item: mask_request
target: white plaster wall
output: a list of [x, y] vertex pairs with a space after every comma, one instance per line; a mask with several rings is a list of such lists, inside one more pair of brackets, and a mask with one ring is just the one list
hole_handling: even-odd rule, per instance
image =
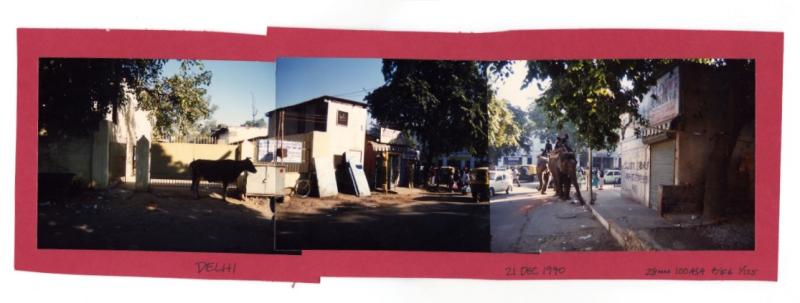
[[[632, 125], [622, 130], [624, 133], [619, 145], [619, 154], [622, 164], [621, 171], [622, 177], [621, 181], [622, 195], [637, 201], [646, 206], [649, 193], [649, 173], [650, 163], [649, 146], [643, 143], [641, 139], [635, 136], [634, 125]], [[628, 117], [622, 117], [623, 121]]]
[[[363, 163], [364, 155], [365, 134], [367, 122], [367, 112], [366, 107], [333, 101], [328, 101], [327, 133], [330, 139], [330, 145], [329, 150], [332, 155], [341, 155], [349, 151], [358, 151], [360, 155], [359, 163]], [[337, 124], [337, 111], [343, 111], [348, 113], [348, 126], [342, 126]]]

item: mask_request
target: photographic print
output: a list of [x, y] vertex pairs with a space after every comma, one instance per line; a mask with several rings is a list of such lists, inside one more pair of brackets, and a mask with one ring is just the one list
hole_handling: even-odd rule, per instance
[[492, 199], [492, 252], [628, 251], [651, 250], [753, 250], [755, 245], [755, 61], [746, 59], [635, 59], [625, 60], [593, 59], [589, 60], [521, 61], [513, 63], [515, 71], [508, 79], [515, 87], [501, 91], [512, 102], [507, 104], [517, 130], [510, 138], [511, 145], [496, 160], [497, 166], [509, 171], [508, 175], [495, 180], [501, 194]]
[[472, 195], [467, 188], [471, 172], [485, 175], [488, 164], [491, 90], [486, 62], [472, 61], [315, 58], [278, 58], [277, 110], [269, 113], [270, 127], [283, 142], [305, 147], [303, 160], [290, 165], [286, 184], [295, 184], [290, 197], [277, 207], [276, 228], [276, 247], [283, 249], [319, 249], [489, 252], [489, 217], [488, 194]]
[[39, 60], [38, 183], [38, 248], [268, 253], [273, 251], [272, 213], [268, 202], [278, 196], [278, 191], [246, 185], [274, 169], [258, 161], [253, 141], [267, 136], [267, 125], [261, 114], [274, 106], [274, 63], [237, 61], [67, 58], [43, 58]]
[[15, 268], [55, 273], [319, 282], [320, 276], [495, 279], [609, 279], [776, 280], [777, 273], [781, 111], [782, 33], [648, 30], [551, 30], [464, 34], [271, 28], [268, 36], [197, 32], [20, 29], [19, 38]]

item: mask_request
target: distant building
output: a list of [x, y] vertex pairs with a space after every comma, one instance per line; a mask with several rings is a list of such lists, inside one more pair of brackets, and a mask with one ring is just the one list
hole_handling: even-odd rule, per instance
[[414, 181], [414, 173], [419, 160], [419, 151], [408, 144], [410, 140], [403, 135], [401, 131], [381, 127], [377, 137], [367, 137], [365, 144], [365, 148], [364, 168], [370, 187], [376, 190], [391, 190], [398, 186], [409, 187], [415, 186]]
[[258, 127], [236, 126], [225, 126], [215, 131], [211, 136], [216, 142], [218, 144], [230, 144], [255, 139], [253, 138], [264, 137], [268, 135], [268, 127]]

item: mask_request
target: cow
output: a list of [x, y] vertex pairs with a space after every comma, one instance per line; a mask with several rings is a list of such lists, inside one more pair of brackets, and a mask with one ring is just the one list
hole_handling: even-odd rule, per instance
[[191, 162], [189, 166], [191, 170], [192, 182], [191, 189], [194, 194], [195, 199], [199, 199], [199, 184], [202, 179], [212, 182], [221, 182], [223, 187], [223, 201], [226, 201], [227, 191], [228, 184], [233, 182], [245, 171], [255, 173], [256, 169], [252, 162], [248, 158], [244, 160], [195, 160]]

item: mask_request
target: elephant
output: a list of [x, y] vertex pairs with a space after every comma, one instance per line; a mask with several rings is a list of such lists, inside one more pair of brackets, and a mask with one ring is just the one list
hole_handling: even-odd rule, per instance
[[577, 179], [577, 161], [574, 153], [562, 148], [563, 149], [555, 149], [549, 156], [548, 168], [550, 171], [556, 193], [555, 195], [564, 200], [569, 199], [570, 186], [574, 186], [576, 191], [576, 195], [582, 206], [585, 202], [581, 195]]
[[548, 167], [548, 163], [549, 159], [543, 156], [539, 156], [537, 159], [537, 163], [536, 172], [539, 183], [539, 187], [538, 189], [541, 194], [545, 194], [547, 188], [549, 184], [550, 178], [550, 172], [547, 167]]

